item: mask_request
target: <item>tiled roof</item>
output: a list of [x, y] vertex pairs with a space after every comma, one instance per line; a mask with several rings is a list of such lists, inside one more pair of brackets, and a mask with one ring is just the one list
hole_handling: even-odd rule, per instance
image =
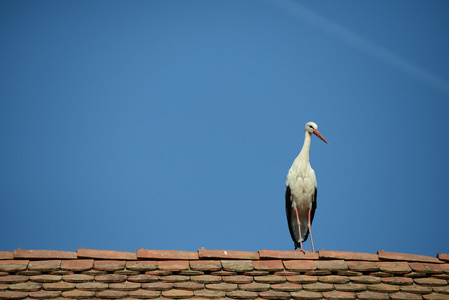
[[0, 299], [90, 299], [216, 299], [449, 299], [449, 254], [439, 254], [435, 257], [380, 251], [376, 254], [321, 250], [315, 254], [311, 252], [262, 250], [255, 252], [201, 249], [196, 252], [139, 249], [136, 253], [104, 250], [79, 249], [75, 252], [18, 249], [13, 252], [0, 251]]

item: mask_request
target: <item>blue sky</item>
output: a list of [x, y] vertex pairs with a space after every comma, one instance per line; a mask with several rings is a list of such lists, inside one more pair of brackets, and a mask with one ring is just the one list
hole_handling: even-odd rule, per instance
[[[135, 251], [140, 248], [196, 251], [200, 248], [256, 251], [260, 249], [293, 250], [285, 215], [284, 194], [286, 173], [303, 144], [305, 122], [314, 121], [329, 144], [313, 138], [310, 157], [318, 182], [318, 206], [312, 230], [316, 249], [374, 253], [378, 250], [428, 255], [449, 252], [448, 221], [449, 121], [449, 3], [445, 1], [301, 1], [291, 0], [205, 1], [0, 1], [0, 206], [0, 250], [12, 251], [17, 248], [75, 251], [79, 248]], [[304, 249], [312, 250], [308, 240]]]

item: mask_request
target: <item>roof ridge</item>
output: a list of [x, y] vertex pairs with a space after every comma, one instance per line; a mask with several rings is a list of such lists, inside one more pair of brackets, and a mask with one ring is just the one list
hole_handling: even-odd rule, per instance
[[75, 252], [48, 250], [30, 250], [18, 249], [13, 252], [0, 251], [0, 299], [106, 299], [150, 298], [171, 299], [320, 299], [449, 299], [449, 254], [438, 254], [437, 258], [419, 255], [380, 251], [375, 254], [343, 251], [322, 250], [318, 252], [263, 250], [257, 252], [229, 250], [209, 250], [204, 248], [194, 251], [140, 249], [135, 252], [87, 249], [81, 248]]
[[125, 260], [205, 260], [210, 259], [233, 260], [326, 260], [363, 261], [369, 262], [388, 261], [398, 261], [417, 262], [441, 264], [449, 261], [449, 254], [443, 253], [438, 253], [436, 257], [422, 255], [392, 252], [381, 250], [376, 253], [367, 253], [344, 251], [322, 250], [317, 252], [294, 250], [268, 250], [264, 249], [257, 252], [230, 250], [215, 250], [202, 248], [197, 251], [165, 250], [161, 250], [139, 249], [135, 252], [78, 248], [76, 252], [52, 250], [27, 250], [19, 248], [13, 251], [0, 251], [0, 260], [21, 260], [25, 259], [34, 260], [40, 259], [44, 260], [55, 259], [62, 259], [66, 260], [77, 259]]

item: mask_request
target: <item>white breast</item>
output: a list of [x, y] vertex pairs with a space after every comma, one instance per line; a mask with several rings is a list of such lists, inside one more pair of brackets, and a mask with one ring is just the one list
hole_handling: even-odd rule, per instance
[[290, 169], [287, 176], [287, 180], [286, 184], [290, 187], [293, 198], [294, 203], [291, 205], [296, 205], [298, 208], [311, 209], [312, 205], [312, 201], [316, 186], [316, 178], [314, 170], [311, 168], [310, 163], [303, 160], [299, 156], [295, 160]]

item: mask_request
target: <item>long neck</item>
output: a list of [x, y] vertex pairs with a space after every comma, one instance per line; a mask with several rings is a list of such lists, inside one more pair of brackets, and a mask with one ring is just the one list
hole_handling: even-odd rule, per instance
[[309, 151], [311, 143], [311, 134], [306, 131], [305, 132], [305, 137], [303, 146], [301, 151], [299, 155], [300, 156], [307, 161], [309, 161]]

